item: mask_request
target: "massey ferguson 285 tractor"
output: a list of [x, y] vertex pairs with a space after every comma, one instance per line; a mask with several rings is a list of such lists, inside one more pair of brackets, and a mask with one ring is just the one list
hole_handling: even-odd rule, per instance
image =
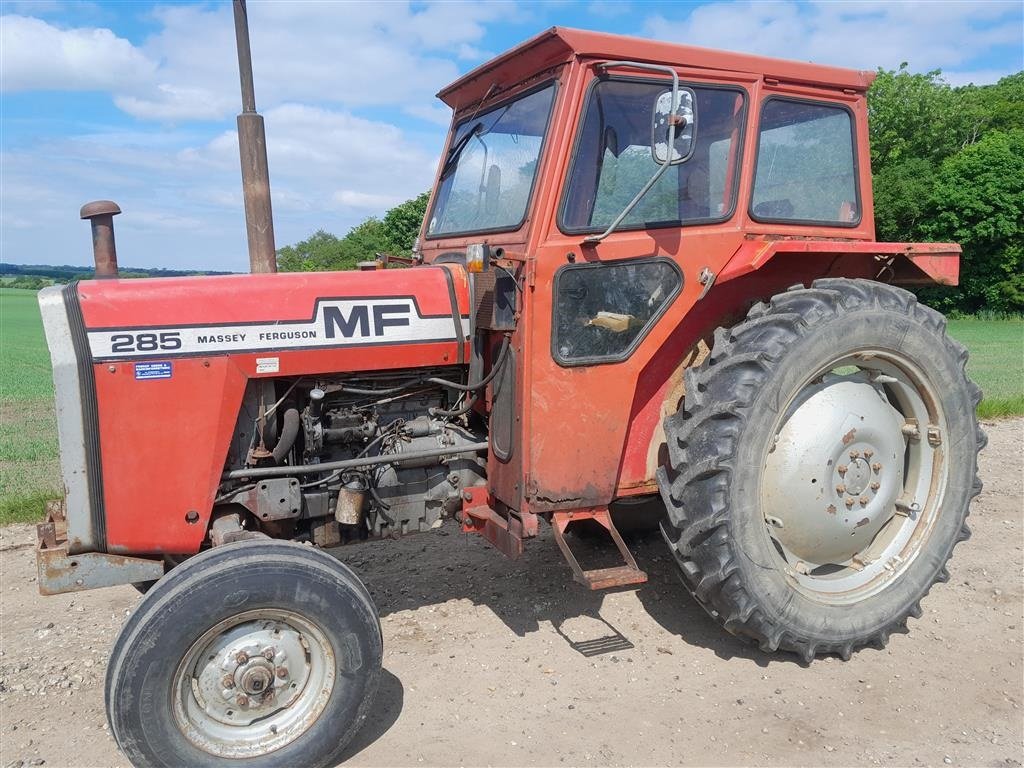
[[[381, 669], [382, 638], [375, 606], [355, 574], [321, 548], [428, 531], [452, 519], [514, 559], [546, 523], [582, 590], [637, 584], [646, 579], [616, 529], [637, 505], [621, 503], [659, 495], [666, 511], [660, 529], [689, 592], [727, 630], [771, 652], [849, 657], [858, 646], [884, 644], [940, 580], [955, 544], [970, 535], [964, 519], [980, 487], [975, 462], [985, 439], [974, 418], [980, 390], [965, 377], [966, 351], [946, 336], [944, 319], [896, 284], [957, 283], [960, 248], [953, 244], [879, 243], [874, 238], [866, 95], [872, 74], [555, 27], [470, 72], [438, 95], [455, 113], [416, 251], [406, 266], [380, 255], [361, 271], [133, 280], [99, 279], [43, 290], [40, 301], [53, 363], [65, 498], [40, 528], [39, 583], [44, 594], [133, 582], [148, 589], [113, 647], [106, 679], [106, 704], [112, 735], [135, 766], [333, 766], [366, 715]], [[585, 571], [573, 556], [567, 529], [586, 520], [604, 527], [623, 557], [622, 566]], [[97, 255], [110, 256], [109, 207], [92, 206]]]

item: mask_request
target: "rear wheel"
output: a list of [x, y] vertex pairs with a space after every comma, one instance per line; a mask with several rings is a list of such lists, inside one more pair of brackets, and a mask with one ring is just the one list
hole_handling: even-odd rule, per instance
[[380, 674], [382, 646], [378, 617], [369, 595], [350, 570], [335, 559], [311, 547], [266, 539], [225, 545], [200, 554], [170, 572], [149, 591], [120, 634], [112, 652], [106, 680], [107, 716], [118, 745], [135, 766], [229, 766], [244, 760], [247, 766], [294, 765], [333, 766], [367, 714]]
[[757, 641], [765, 650], [787, 649], [809, 660], [819, 653], [835, 652], [846, 658], [860, 645], [885, 643], [890, 633], [920, 611], [919, 602], [934, 582], [948, 580], [946, 565], [954, 544], [970, 535], [965, 520], [970, 500], [980, 491], [975, 459], [985, 440], [974, 415], [981, 391], [965, 377], [966, 350], [946, 336], [944, 319], [901, 289], [863, 280], [820, 280], [809, 289], [800, 286], [754, 307], [742, 324], [716, 332], [712, 353], [700, 368], [687, 370], [685, 407], [666, 421], [670, 463], [658, 476], [668, 515], [662, 529], [693, 595], [731, 632]]

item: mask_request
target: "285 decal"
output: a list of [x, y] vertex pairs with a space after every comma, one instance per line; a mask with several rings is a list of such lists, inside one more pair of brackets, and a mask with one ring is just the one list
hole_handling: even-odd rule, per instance
[[110, 335], [111, 352], [116, 354], [137, 352], [170, 351], [180, 350], [182, 346], [181, 332], [171, 331], [156, 333], [145, 332], [135, 333], [118, 333]]

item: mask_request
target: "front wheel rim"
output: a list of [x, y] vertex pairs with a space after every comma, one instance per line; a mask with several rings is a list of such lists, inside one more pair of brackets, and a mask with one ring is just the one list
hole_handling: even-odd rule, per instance
[[762, 468], [760, 497], [765, 532], [776, 555], [776, 564], [798, 591], [817, 602], [839, 605], [855, 603], [892, 586], [919, 555], [935, 524], [949, 471], [942, 446], [948, 430], [938, 394], [918, 366], [891, 351], [868, 349], [833, 359], [807, 377], [777, 423]]
[[252, 758], [273, 752], [295, 741], [315, 723], [326, 707], [336, 684], [336, 657], [324, 631], [305, 618], [289, 610], [261, 609], [238, 614], [216, 624], [189, 647], [174, 676], [173, 709], [176, 724], [191, 744], [208, 753], [227, 758]]

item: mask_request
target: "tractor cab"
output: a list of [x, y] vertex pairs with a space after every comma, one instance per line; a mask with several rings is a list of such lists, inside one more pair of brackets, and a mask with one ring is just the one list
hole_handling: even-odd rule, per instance
[[[515, 308], [497, 328], [512, 335], [510, 362], [489, 403], [492, 447], [487, 465], [492, 503], [528, 536], [536, 529], [535, 514], [569, 510], [603, 515], [613, 500], [657, 492], [655, 471], [664, 457], [663, 417], [679, 404], [683, 356], [693, 351], [723, 314], [744, 312], [752, 293], [722, 285], [775, 255], [776, 247], [797, 238], [848, 242], [873, 240], [865, 96], [872, 74], [561, 28], [553, 28], [464, 76], [438, 95], [455, 113], [422, 231], [421, 248], [425, 262], [466, 260], [479, 302]], [[785, 288], [794, 281], [793, 267], [759, 270], [762, 291]], [[710, 294], [715, 298], [716, 312], [692, 312]], [[475, 326], [487, 334], [495, 323], [485, 319]], [[878, 269], [866, 259], [859, 274]]]

